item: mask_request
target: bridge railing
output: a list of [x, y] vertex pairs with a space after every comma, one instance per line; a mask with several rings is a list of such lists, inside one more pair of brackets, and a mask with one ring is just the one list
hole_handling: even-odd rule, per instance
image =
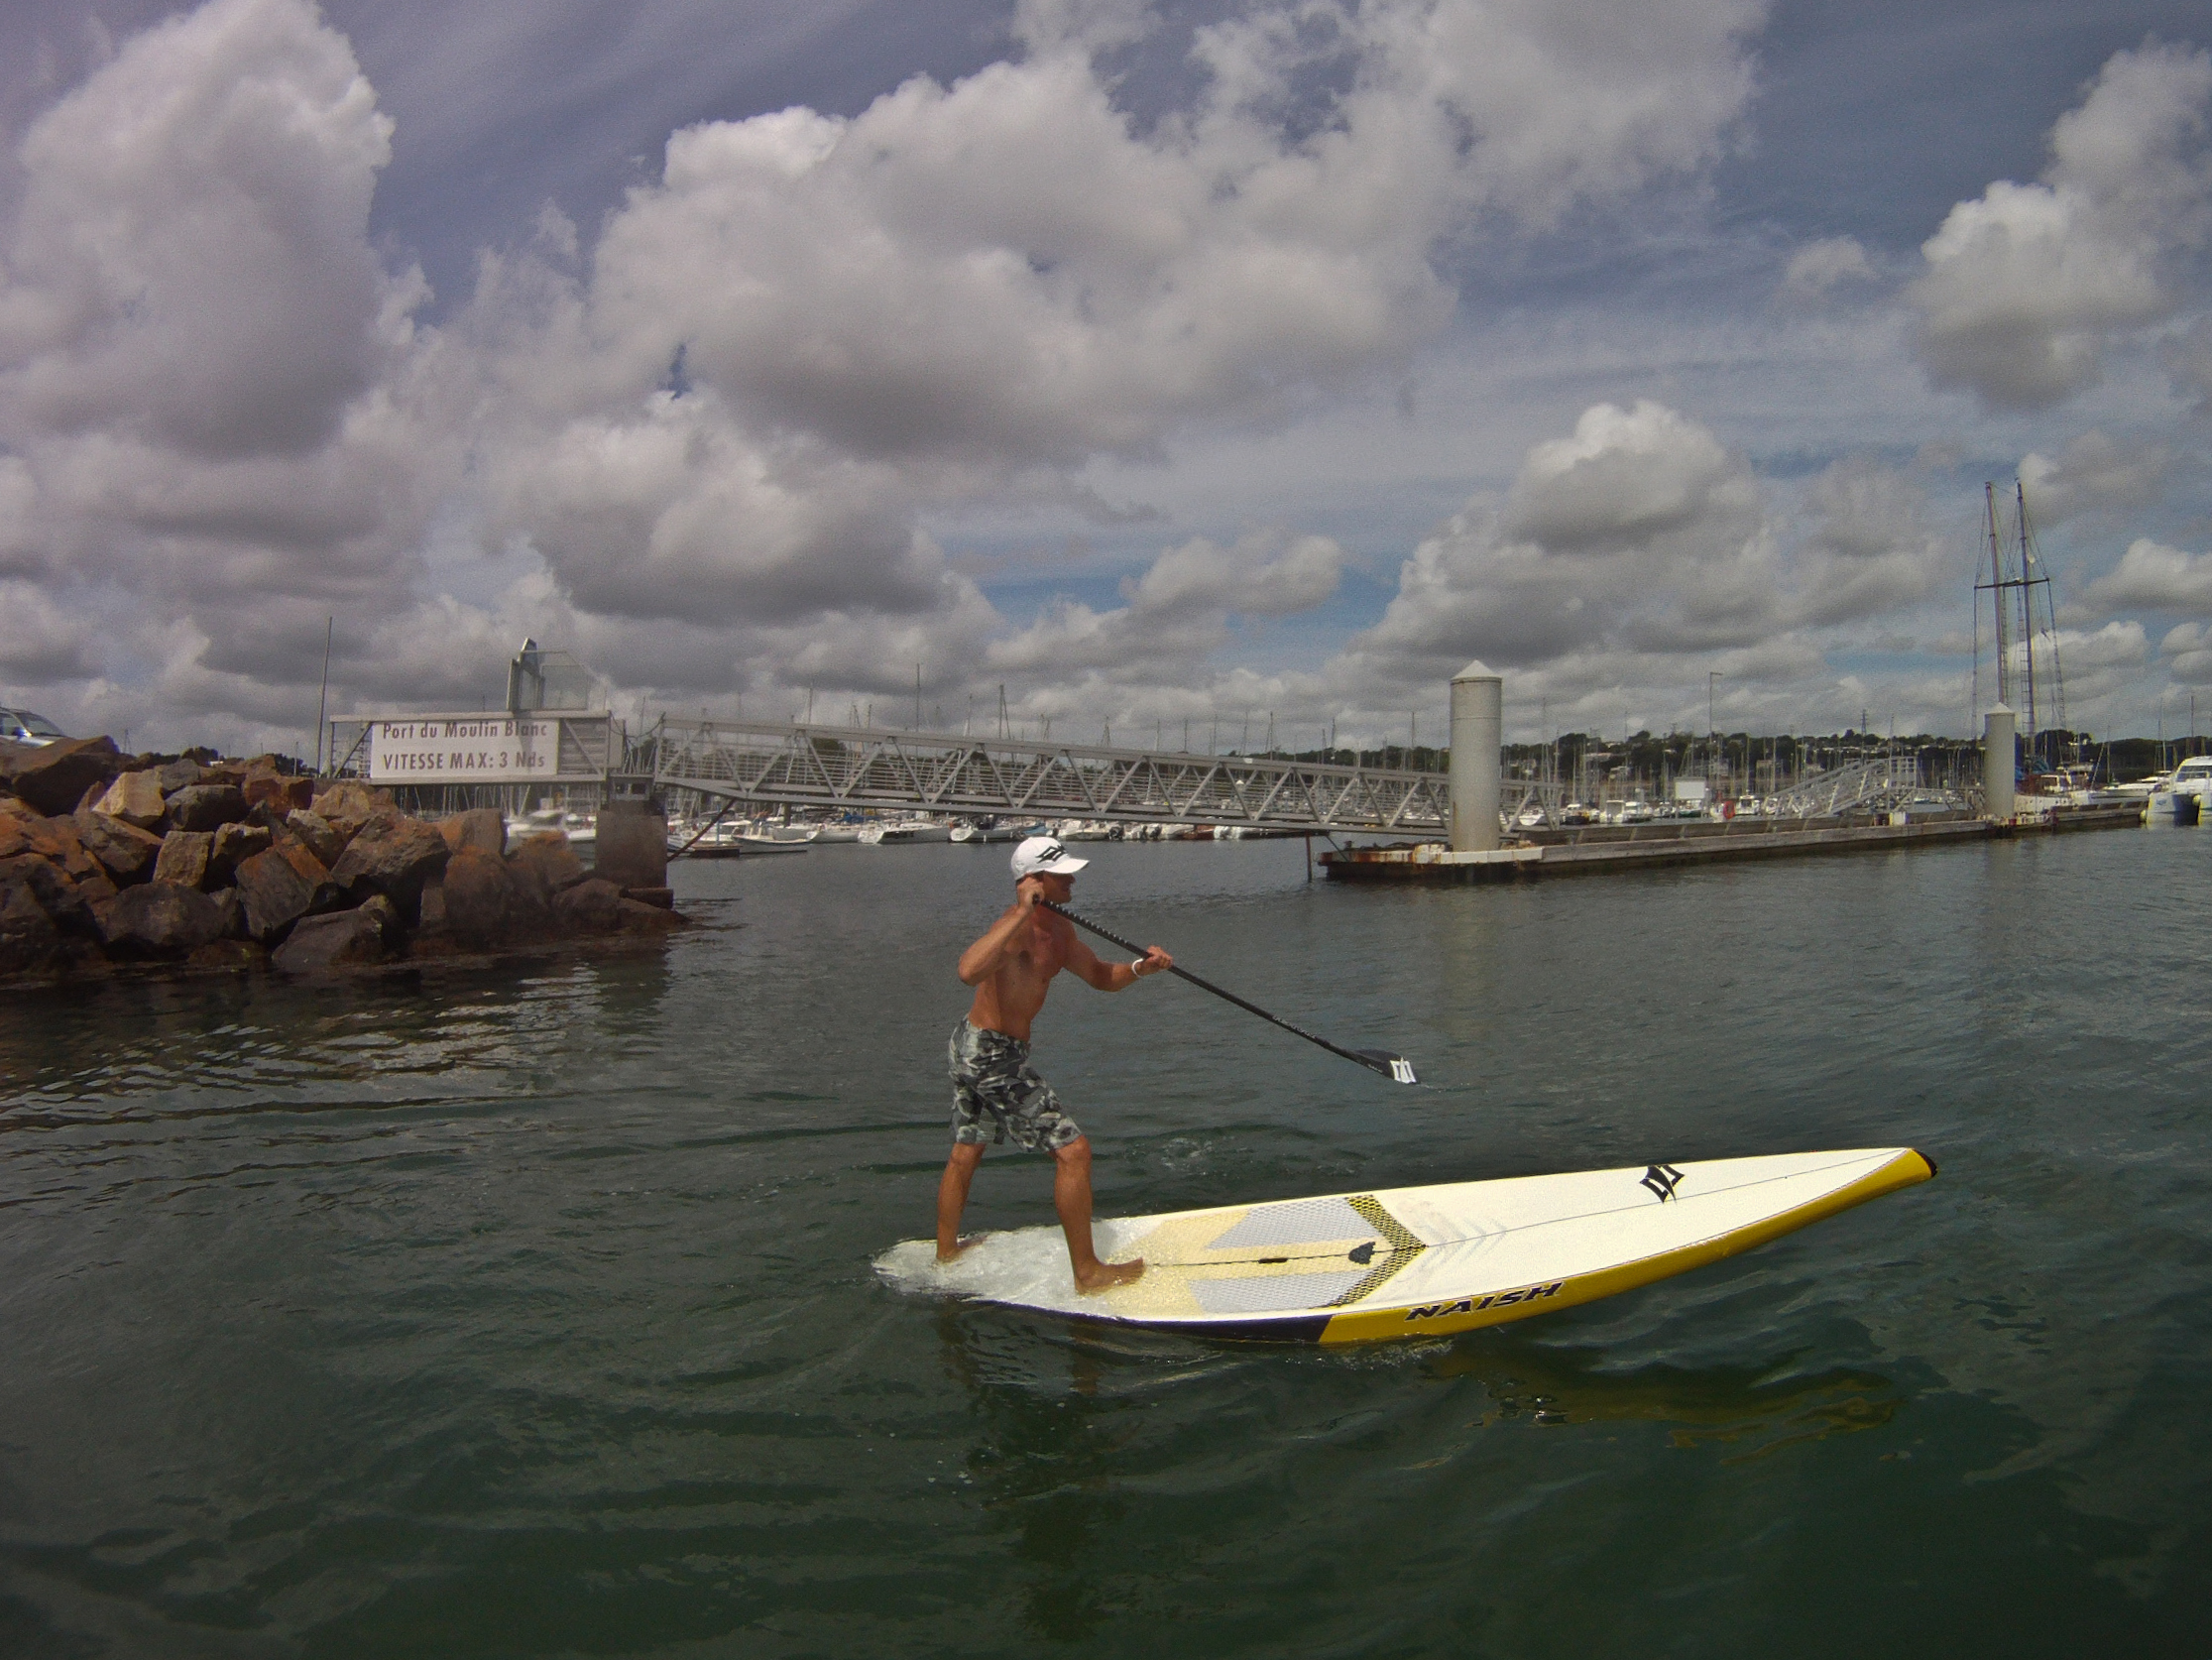
[[1449, 825], [1448, 777], [1444, 774], [1254, 757], [1140, 751], [882, 729], [668, 719], [642, 734], [634, 763], [659, 784], [754, 803], [876, 809], [903, 807], [937, 813], [1242, 825], [1258, 828], [1441, 835]]

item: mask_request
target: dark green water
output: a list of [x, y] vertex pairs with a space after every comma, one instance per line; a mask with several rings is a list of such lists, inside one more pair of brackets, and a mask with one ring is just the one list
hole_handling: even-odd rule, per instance
[[[1332, 1036], [1404, 1050], [1442, 1091], [1397, 1090], [1170, 981], [1109, 998], [1067, 984], [1040, 1022], [1038, 1060], [1093, 1136], [1106, 1215], [1433, 1181], [1831, 1146], [1917, 1144], [1942, 1175], [1738, 1259], [1616, 1299], [1457, 1340], [1347, 1353], [1238, 1349], [1095, 1332], [893, 1294], [868, 1268], [885, 1244], [926, 1232], [945, 1139], [944, 1034], [966, 1006], [951, 963], [1004, 899], [1004, 850], [851, 848], [681, 871], [706, 930], [657, 959], [316, 990], [204, 983], [15, 998], [0, 1028], [0, 1655], [2043, 1655], [2203, 1653], [2212, 1571], [2212, 1257], [2205, 954], [2212, 927], [2212, 835], [2171, 830], [1480, 891], [1309, 889], [1297, 843], [1096, 847], [1078, 905]], [[1050, 1221], [1046, 1162], [998, 1151], [985, 1161], [971, 1218], [986, 1227]]]

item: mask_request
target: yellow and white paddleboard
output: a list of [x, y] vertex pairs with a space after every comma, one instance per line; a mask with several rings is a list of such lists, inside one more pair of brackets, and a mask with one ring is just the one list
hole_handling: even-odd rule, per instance
[[1564, 1308], [1643, 1285], [1745, 1250], [1884, 1193], [1931, 1178], [1935, 1166], [1915, 1149], [1889, 1148], [1788, 1154], [1382, 1190], [1099, 1222], [1094, 1235], [1103, 1259], [1145, 1258], [1139, 1280], [1094, 1295], [1076, 1290], [1061, 1231], [1055, 1225], [987, 1235], [950, 1264], [938, 1265], [931, 1241], [904, 1241], [876, 1258], [877, 1272], [896, 1285], [1063, 1315], [1232, 1339], [1341, 1344], [1453, 1333]]

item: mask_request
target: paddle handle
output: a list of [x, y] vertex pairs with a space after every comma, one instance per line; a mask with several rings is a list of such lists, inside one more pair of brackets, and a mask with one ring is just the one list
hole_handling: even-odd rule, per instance
[[[1178, 965], [1171, 965], [1170, 972], [1199, 988], [1331, 1052], [1398, 1082], [1412, 1082], [1411, 1069], [1400, 1057], [1378, 1054], [1370, 1055], [1347, 1049], [1307, 1030]], [[1143, 955], [1148, 950], [1050, 900], [1039, 899], [1038, 904], [1114, 945]]]

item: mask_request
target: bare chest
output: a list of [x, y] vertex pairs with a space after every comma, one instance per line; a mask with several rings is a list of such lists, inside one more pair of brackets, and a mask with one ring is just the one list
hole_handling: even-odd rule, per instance
[[1042, 924], [1032, 924], [1017, 956], [1027, 973], [1040, 981], [1049, 980], [1066, 966], [1068, 959], [1067, 942], [1058, 930]]

